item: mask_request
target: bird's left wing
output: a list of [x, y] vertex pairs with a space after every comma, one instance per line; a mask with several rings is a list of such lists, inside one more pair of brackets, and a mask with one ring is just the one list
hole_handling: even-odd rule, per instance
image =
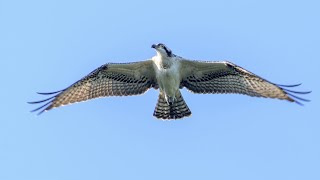
[[89, 74], [65, 89], [60, 91], [49, 93], [37, 93], [44, 95], [54, 95], [47, 99], [28, 103], [32, 104], [45, 103], [45, 104], [38, 108], [32, 111], [40, 111], [39, 114], [50, 109], [64, 105], [84, 101], [91, 99], [100, 97], [113, 96], [124, 96], [141, 94], [147, 91], [149, 88], [157, 86], [155, 82], [155, 75], [153, 67], [153, 62], [150, 60], [145, 61], [132, 63], [112, 64], [105, 64], [93, 71]]
[[299, 97], [295, 94], [306, 94], [311, 92], [299, 92], [290, 90], [285, 88], [297, 86], [301, 84], [293, 85], [278, 85], [270, 82], [230, 62], [225, 61], [207, 62], [194, 61], [186, 60], [181, 60], [181, 70], [182, 68], [181, 74], [182, 78], [181, 83], [181, 87], [185, 87], [191, 91], [195, 93], [234, 93], [241, 94], [258, 97], [274, 98], [286, 100], [300, 104], [302, 104], [297, 100], [308, 101], [308, 100]]

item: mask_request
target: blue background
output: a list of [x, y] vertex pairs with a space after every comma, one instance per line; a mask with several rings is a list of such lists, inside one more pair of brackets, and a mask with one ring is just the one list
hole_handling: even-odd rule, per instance
[[[320, 10], [319, 1], [278, 1], [274, 0], [262, 1], [237, 1], [233, 0], [213, 1], [115, 1], [29, 1], [0, 0], [0, 60], [1, 74], [0, 167], [0, 180], [27, 179], [33, 180], [108, 179], [162, 179], [223, 179], [267, 180], [274, 179], [285, 180], [320, 179], [320, 144], [319, 91]], [[101, 65], [108, 62], [125, 62], [145, 60], [156, 54], [150, 47], [152, 43], [163, 42], [176, 54], [187, 58], [201, 60], [228, 60], [245, 68], [273, 82], [281, 84], [304, 83], [295, 90], [313, 90], [313, 93], [303, 97], [313, 100], [302, 107], [296, 104], [278, 100], [255, 98], [238, 95], [196, 95], [182, 89], [183, 95], [193, 114], [190, 118], [167, 122], [156, 120], [152, 115], [158, 96], [158, 91], [152, 90], [141, 96], [103, 98], [56, 109], [38, 116], [28, 111], [37, 107], [25, 103], [29, 101], [38, 100], [44, 98], [34, 92], [48, 92], [63, 89]]]

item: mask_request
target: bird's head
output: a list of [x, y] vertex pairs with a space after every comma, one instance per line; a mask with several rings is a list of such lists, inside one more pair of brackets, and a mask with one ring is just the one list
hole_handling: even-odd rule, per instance
[[155, 49], [159, 55], [163, 56], [164, 57], [172, 57], [173, 53], [172, 55], [172, 52], [168, 47], [161, 43], [157, 43], [159, 44], [153, 44], [151, 47]]

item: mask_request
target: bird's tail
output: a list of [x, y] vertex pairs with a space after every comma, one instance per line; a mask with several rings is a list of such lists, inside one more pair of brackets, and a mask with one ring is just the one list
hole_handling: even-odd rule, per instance
[[178, 119], [192, 115], [191, 114], [191, 112], [184, 100], [179, 90], [176, 95], [175, 100], [172, 104], [169, 105], [166, 100], [165, 98], [165, 94], [162, 92], [160, 92], [157, 104], [153, 114], [156, 118], [165, 120], [174, 119]]

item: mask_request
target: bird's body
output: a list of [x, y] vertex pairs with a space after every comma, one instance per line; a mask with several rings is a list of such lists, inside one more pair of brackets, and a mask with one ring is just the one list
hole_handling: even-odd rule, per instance
[[142, 94], [151, 88], [160, 89], [159, 98], [153, 115], [160, 119], [179, 119], [191, 115], [191, 112], [184, 100], [180, 92], [181, 88], [185, 87], [193, 93], [235, 93], [258, 97], [264, 97], [281, 99], [302, 104], [297, 100], [308, 101], [295, 95], [296, 94], [306, 94], [311, 92], [299, 92], [286, 89], [300, 85], [278, 85], [270, 82], [236, 65], [226, 61], [215, 61], [207, 62], [190, 60], [174, 55], [170, 49], [163, 44], [152, 45], [158, 54], [149, 60], [134, 63], [112, 64], [106, 64], [98, 68], [66, 89], [51, 93], [38, 93], [45, 95], [53, 95], [53, 97], [43, 100], [29, 103], [37, 103], [48, 102], [33, 111], [40, 110], [40, 113], [60, 106], [100, 97], [115, 96], [124, 96]]
[[180, 58], [176, 56], [172, 57], [163, 57], [163, 56], [158, 54], [158, 55], [153, 57], [152, 60], [154, 64], [154, 68], [158, 85], [159, 85], [160, 91], [165, 93], [165, 97], [167, 102], [170, 103], [175, 99], [175, 96], [180, 86], [181, 78], [180, 71], [181, 73]]

